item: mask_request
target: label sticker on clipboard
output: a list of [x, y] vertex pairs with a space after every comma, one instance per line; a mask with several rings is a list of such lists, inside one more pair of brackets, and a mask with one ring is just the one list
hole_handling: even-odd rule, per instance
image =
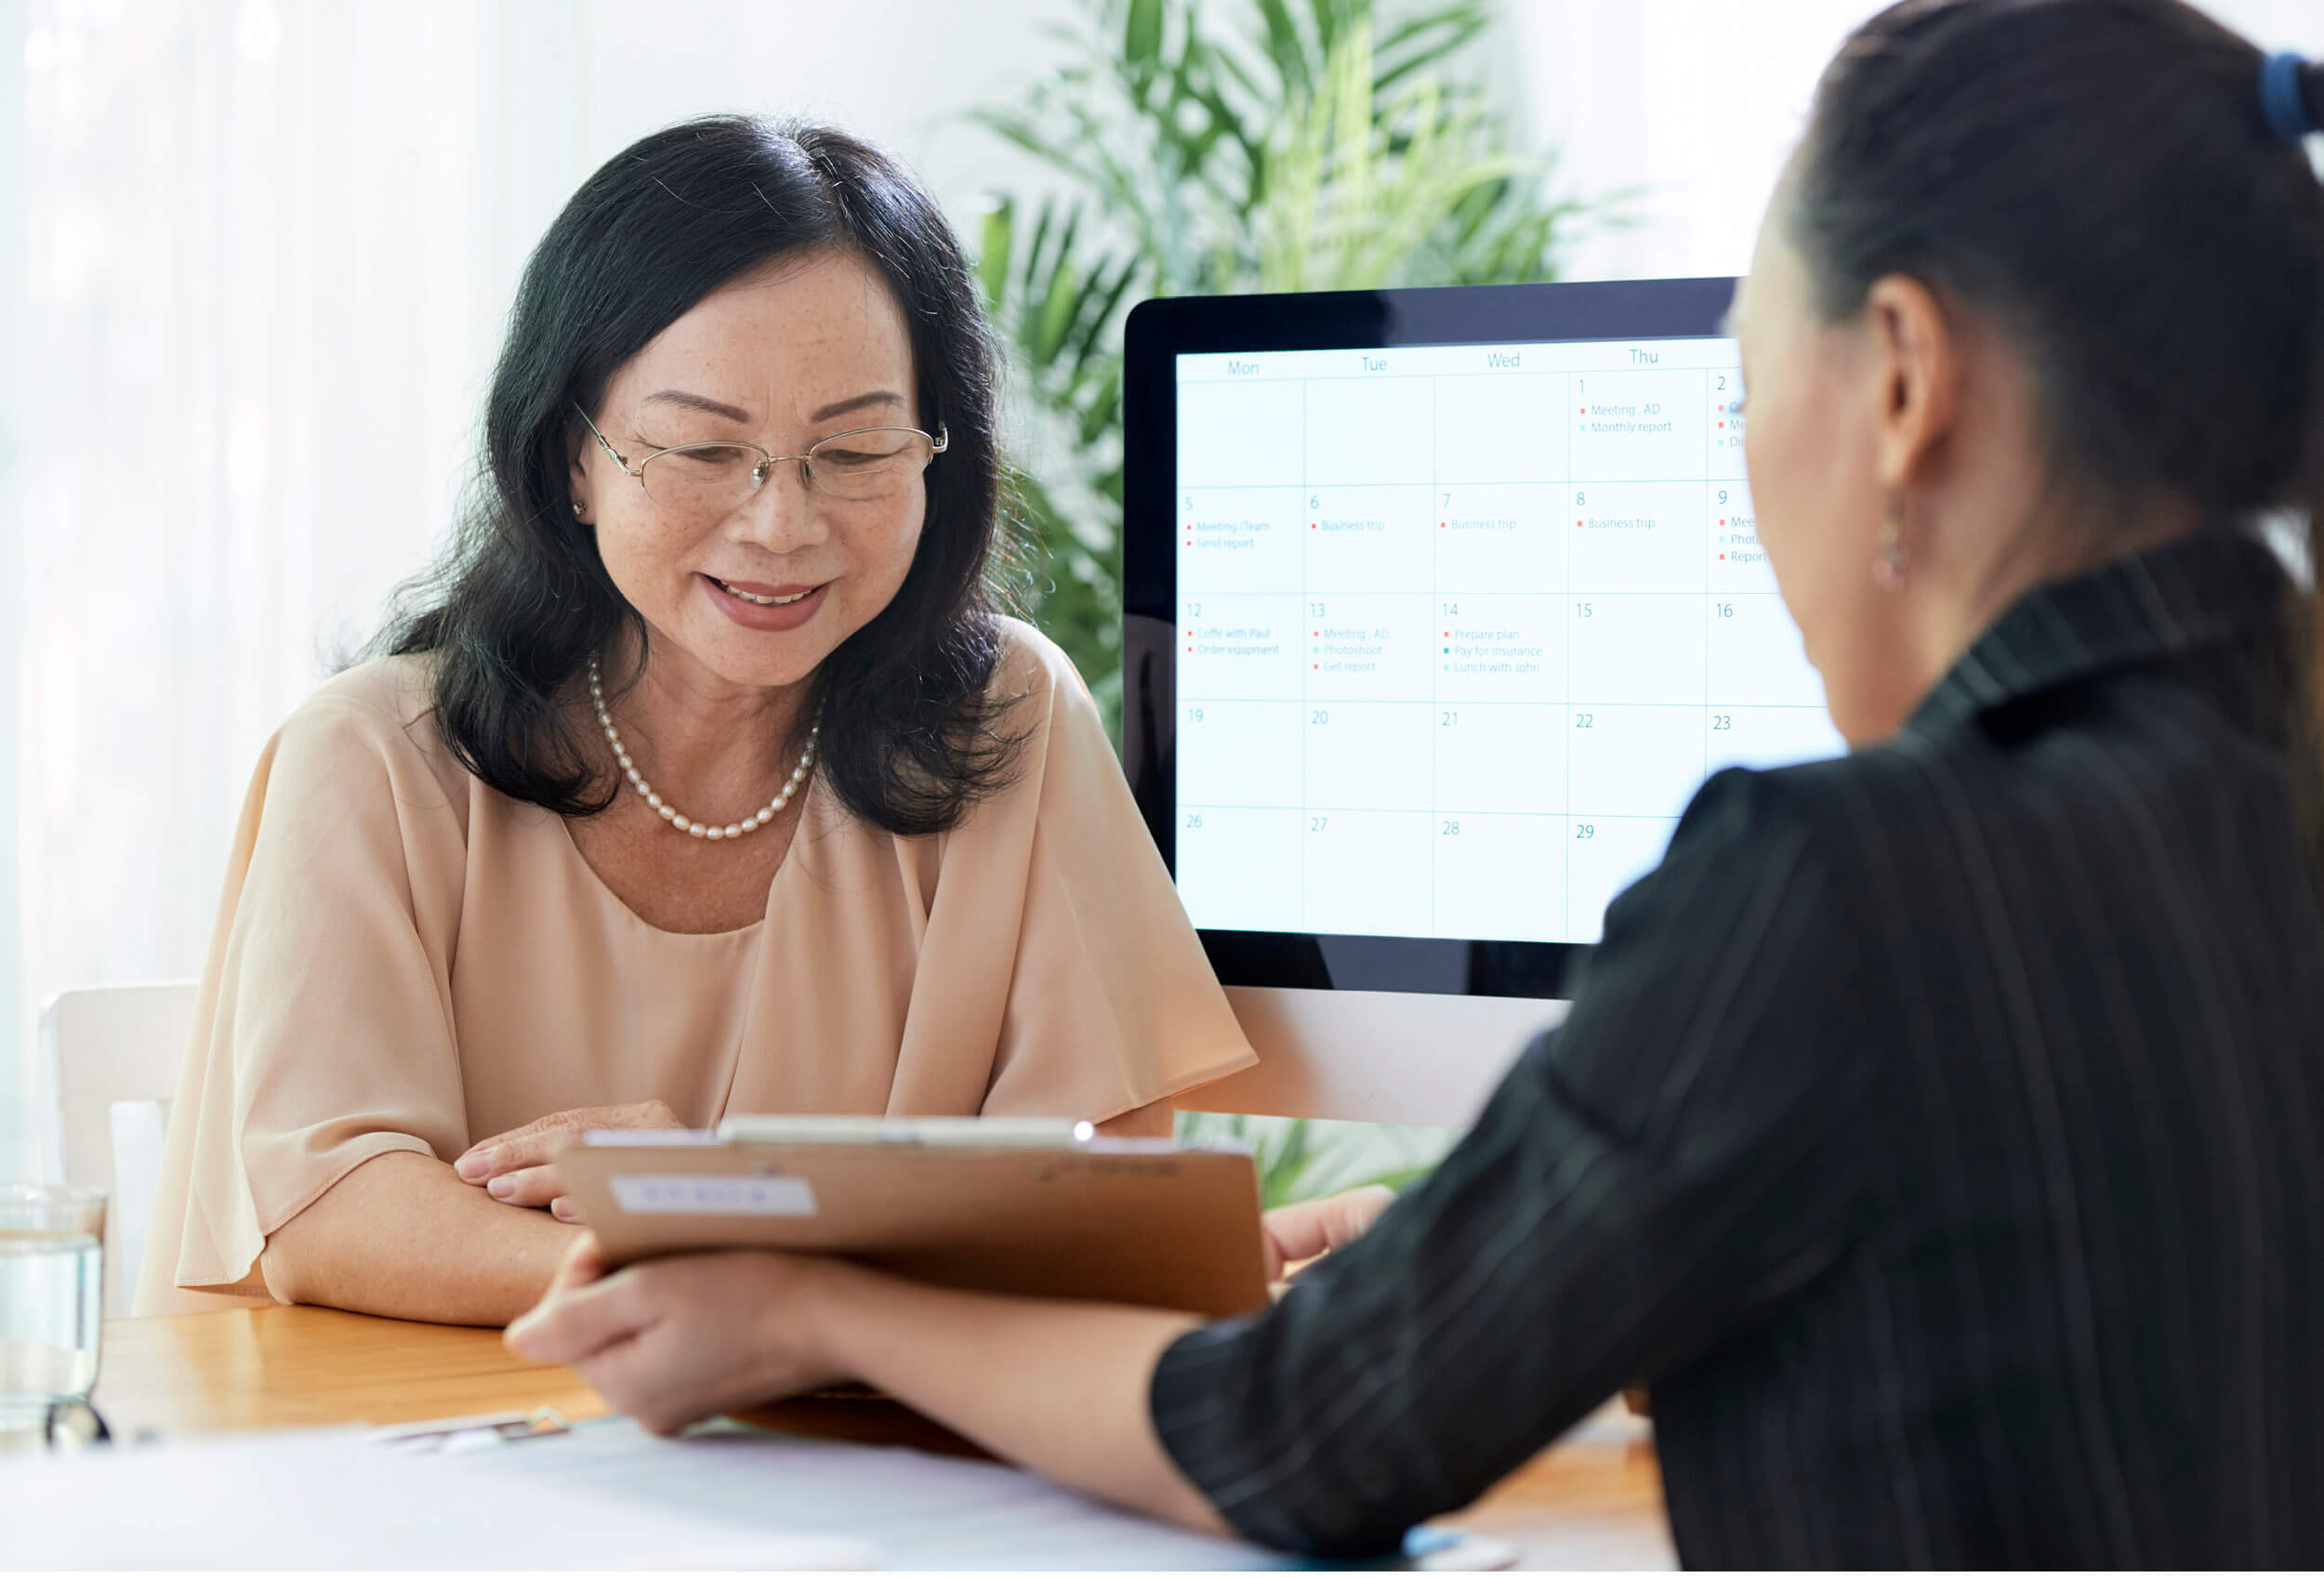
[[817, 1208], [811, 1182], [799, 1177], [704, 1177], [679, 1175], [614, 1175], [609, 1180], [610, 1189], [620, 1209], [633, 1215], [740, 1216], [800, 1217], [816, 1216]]

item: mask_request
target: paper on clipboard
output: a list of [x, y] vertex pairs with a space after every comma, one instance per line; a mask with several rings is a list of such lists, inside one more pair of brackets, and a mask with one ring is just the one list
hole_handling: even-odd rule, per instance
[[811, 1216], [817, 1213], [813, 1190], [808, 1179], [790, 1177], [715, 1177], [654, 1173], [614, 1173], [606, 1181], [616, 1203], [630, 1215]]

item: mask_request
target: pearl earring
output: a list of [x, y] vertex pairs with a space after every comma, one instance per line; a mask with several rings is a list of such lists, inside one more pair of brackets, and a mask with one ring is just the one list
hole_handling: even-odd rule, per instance
[[1901, 540], [1903, 525], [1904, 506], [1900, 496], [1892, 494], [1889, 500], [1882, 532], [1881, 550], [1874, 563], [1873, 571], [1875, 582], [1885, 590], [1893, 592], [1901, 590], [1907, 581], [1908, 560]]
[[583, 506], [577, 502], [574, 502], [571, 506], [574, 515], [577, 521], [583, 519]]

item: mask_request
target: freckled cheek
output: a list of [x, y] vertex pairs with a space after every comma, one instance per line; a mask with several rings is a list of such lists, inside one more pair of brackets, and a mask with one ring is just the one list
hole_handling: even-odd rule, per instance
[[908, 509], [855, 523], [846, 533], [846, 583], [852, 623], [858, 626], [874, 617], [891, 601], [910, 572], [918, 546], [924, 506], [916, 500]]
[[691, 558], [699, 546], [700, 533], [675, 529], [654, 520], [615, 520], [601, 522], [596, 534], [601, 557], [617, 585], [642, 591], [654, 585], [691, 579]]

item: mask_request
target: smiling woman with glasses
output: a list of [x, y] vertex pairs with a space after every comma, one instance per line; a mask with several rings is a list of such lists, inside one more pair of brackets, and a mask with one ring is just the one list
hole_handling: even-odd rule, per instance
[[1129, 1133], [1167, 1134], [1172, 1096], [1253, 1061], [1133, 806], [1085, 686], [1057, 648], [997, 608], [992, 576], [1001, 528], [993, 351], [959, 247], [931, 199], [877, 151], [830, 130], [720, 116], [647, 137], [588, 180], [527, 265], [486, 405], [483, 473], [451, 554], [415, 585], [373, 657], [324, 687], [269, 744], [247, 801], [178, 1101], [139, 1302], [149, 1311], [272, 1298], [446, 1322], [500, 1323], [539, 1296], [575, 1229], [550, 1153], [577, 1129], [713, 1124], [730, 1111], [1059, 1115]]

